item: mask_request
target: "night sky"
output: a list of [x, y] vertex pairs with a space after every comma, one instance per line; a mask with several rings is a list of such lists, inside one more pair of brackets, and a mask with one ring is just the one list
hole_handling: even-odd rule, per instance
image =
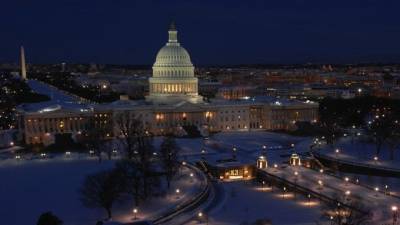
[[62, 62], [75, 63], [152, 64], [158, 49], [164, 45], [167, 40], [167, 30], [171, 19], [176, 21], [180, 41], [190, 54], [195, 65], [216, 64], [275, 63], [283, 64], [312, 62], [318, 63], [400, 62], [400, 1], [396, 0], [276, 0], [272, 1], [228, 0], [184, 0], [180, 1], [160, 0], [95, 0], [5, 0], [1, 2], [0, 25], [0, 62], [17, 62], [19, 45], [24, 45], [28, 63], [57, 63]]

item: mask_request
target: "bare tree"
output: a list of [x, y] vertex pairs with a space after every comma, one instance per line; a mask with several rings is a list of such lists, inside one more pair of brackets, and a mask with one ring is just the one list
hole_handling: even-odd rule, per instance
[[152, 143], [153, 140], [151, 136], [143, 135], [138, 138], [138, 144], [137, 151], [134, 156], [134, 160], [139, 167], [143, 175], [143, 184], [144, 198], [147, 198], [152, 193], [154, 188], [158, 185], [158, 178], [160, 175], [156, 170], [153, 163], [153, 154], [154, 149]]
[[106, 135], [106, 130], [98, 126], [96, 126], [96, 121], [92, 120], [88, 122], [88, 126], [86, 130], [83, 134], [83, 141], [87, 148], [90, 150], [94, 151], [94, 153], [98, 158], [100, 163], [102, 159], [101, 154], [105, 149], [109, 145], [105, 144], [109, 141], [106, 139], [107, 133]]
[[92, 175], [89, 175], [85, 180], [82, 186], [79, 190], [81, 202], [87, 207], [92, 208], [105, 208], [109, 220], [112, 216], [112, 207], [114, 203], [118, 201], [122, 201], [123, 194], [126, 190], [126, 185], [121, 175], [114, 170], [109, 171], [102, 171]]
[[[366, 208], [362, 203], [357, 200], [352, 200], [341, 198], [337, 196], [334, 196], [335, 201], [326, 204], [323, 209], [325, 218], [329, 218], [331, 222], [330, 225], [367, 225], [371, 223], [372, 214], [369, 209]], [[342, 206], [340, 202], [345, 202], [346, 206]], [[318, 225], [322, 223], [317, 222]]]
[[161, 145], [160, 152], [161, 166], [165, 175], [166, 180], [168, 189], [170, 188], [170, 183], [171, 181], [178, 171], [180, 165], [178, 161], [179, 155], [179, 148], [176, 143], [174, 138], [172, 136], [168, 136], [166, 137], [165, 137]]
[[152, 137], [144, 130], [143, 122], [135, 117], [135, 115], [130, 113], [126, 111], [118, 113], [115, 117], [115, 122], [117, 127], [119, 131], [119, 139], [126, 150], [127, 154], [127, 159], [131, 160], [135, 163], [142, 174], [142, 180], [143, 198], [145, 199], [149, 196], [152, 191], [152, 188], [158, 184], [158, 178], [159, 174], [155, 170], [152, 164], [152, 151], [153, 153]]
[[143, 175], [141, 171], [139, 166], [132, 160], [123, 160], [116, 163], [116, 171], [123, 176], [126, 181], [125, 183], [127, 184], [128, 188], [128, 193], [132, 194], [135, 201], [135, 205], [139, 207], [140, 200], [143, 199], [142, 183], [143, 179]]
[[387, 112], [383, 112], [380, 114], [376, 115], [374, 120], [370, 123], [368, 127], [367, 132], [369, 135], [373, 140], [376, 146], [376, 155], [379, 155], [381, 151], [382, 146], [391, 138], [396, 136], [398, 132], [395, 130], [397, 130], [399, 125], [395, 122], [398, 121], [396, 113], [393, 113], [389, 111], [385, 111]]
[[124, 111], [119, 113], [115, 115], [115, 123], [119, 133], [117, 135], [118, 139], [120, 140], [126, 151], [128, 159], [133, 159], [134, 155], [137, 150], [139, 142], [139, 138], [145, 134], [142, 121], [136, 119], [134, 114], [132, 114], [128, 111]]
[[400, 120], [396, 119], [395, 118], [392, 133], [388, 139], [387, 141], [390, 153], [390, 160], [394, 160], [395, 156], [395, 150], [400, 147]]

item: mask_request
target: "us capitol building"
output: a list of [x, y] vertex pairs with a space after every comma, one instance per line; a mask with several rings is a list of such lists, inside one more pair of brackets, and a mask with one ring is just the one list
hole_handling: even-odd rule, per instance
[[318, 104], [311, 102], [290, 101], [283, 99], [273, 99], [265, 97], [231, 101], [219, 99], [215, 99], [210, 102], [204, 102], [202, 97], [198, 93], [198, 80], [194, 75], [194, 67], [191, 61], [189, 53], [179, 44], [176, 27], [173, 23], [168, 31], [169, 37], [168, 42], [159, 51], [152, 69], [152, 76], [149, 80], [149, 94], [145, 100], [133, 101], [123, 97], [115, 102], [104, 104], [86, 104], [78, 103], [72, 104], [50, 101], [46, 104], [33, 105], [24, 105], [19, 107], [19, 131], [26, 144], [42, 144], [47, 145], [54, 142], [56, 134], [69, 133], [74, 140], [87, 128], [90, 121], [107, 130], [107, 137], [113, 138], [119, 135], [116, 122], [117, 115], [129, 115], [142, 121], [146, 131], [156, 135], [171, 133], [183, 136], [185, 127], [189, 126], [197, 128], [201, 134], [206, 135], [210, 132], [232, 131], [269, 130], [289, 130], [295, 128], [295, 123], [299, 121], [315, 122], [318, 118]]

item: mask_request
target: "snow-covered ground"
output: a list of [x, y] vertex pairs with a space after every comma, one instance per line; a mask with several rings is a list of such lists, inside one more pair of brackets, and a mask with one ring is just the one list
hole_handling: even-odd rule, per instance
[[[189, 160], [198, 160], [201, 156], [201, 150], [204, 149], [206, 157], [218, 158], [221, 155], [231, 154], [233, 146], [237, 148], [237, 154], [242, 157], [248, 160], [253, 160], [255, 161], [262, 152], [262, 148], [265, 144], [267, 148], [267, 156], [269, 161], [273, 163], [276, 162], [278, 163], [289, 160], [289, 155], [294, 151], [298, 153], [306, 152], [310, 151], [308, 145], [312, 142], [312, 138], [304, 137], [296, 137], [284, 134], [278, 133], [259, 131], [252, 132], [223, 132], [215, 134], [207, 140], [201, 138], [191, 139], [177, 139], [178, 144], [181, 146], [183, 157], [185, 157]], [[295, 148], [290, 147], [291, 144], [295, 144]]]
[[[35, 224], [40, 214], [47, 211], [51, 211], [62, 219], [66, 225], [82, 225], [95, 224], [96, 221], [106, 217], [105, 211], [101, 209], [89, 209], [84, 207], [79, 200], [78, 189], [87, 175], [103, 170], [112, 168], [115, 164], [115, 160], [103, 160], [100, 164], [96, 158], [89, 158], [86, 156], [79, 156], [79, 160], [76, 155], [68, 159], [63, 156], [47, 159], [24, 160], [18, 161], [14, 159], [9, 159], [0, 161], [0, 211], [1, 225], [20, 225]], [[138, 218], [143, 219], [158, 215], [186, 200], [199, 191], [199, 186], [196, 178], [190, 179], [190, 170], [187, 168], [179, 173], [178, 180], [172, 183], [172, 187], [164, 196], [152, 199], [139, 207]], [[133, 217], [132, 210], [134, 206], [133, 201], [129, 199], [121, 204], [114, 205], [114, 221], [127, 222], [132, 222]], [[180, 189], [180, 195], [175, 194], [176, 187]]]
[[[350, 137], [341, 139], [333, 146], [325, 145], [321, 147], [320, 153], [326, 154], [330, 156], [335, 158], [367, 164], [371, 166], [377, 166], [394, 168], [400, 170], [400, 152], [397, 148], [394, 152], [394, 160], [390, 160], [390, 152], [387, 145], [383, 145], [382, 149], [377, 157], [376, 153], [376, 149], [375, 144], [365, 141], [357, 139], [353, 141]], [[334, 152], [336, 149], [340, 149], [339, 153]], [[373, 160], [376, 155], [378, 160]]]
[[[209, 224], [218, 225], [235, 225], [247, 223], [252, 223], [259, 219], [271, 220], [272, 224], [283, 225], [296, 225], [315, 224], [315, 221], [320, 220], [321, 214], [319, 202], [313, 199], [309, 201], [298, 194], [296, 200], [291, 192], [286, 194], [284, 199], [281, 191], [276, 190], [272, 191], [268, 188], [255, 185], [250, 182], [230, 182], [218, 184], [224, 188], [225, 192], [223, 199], [219, 205], [207, 213]], [[191, 225], [200, 224], [207, 224], [205, 219], [194, 218], [189, 224]]]
[[[112, 167], [116, 161], [105, 160], [101, 164], [94, 158], [90, 159], [86, 156], [73, 157], [68, 159], [62, 156], [44, 160], [24, 160], [18, 161], [12, 158], [0, 161], [0, 215], [2, 225], [19, 225], [34, 224], [41, 213], [50, 210], [62, 219], [66, 225], [80, 225], [93, 224], [98, 220], [105, 217], [105, 212], [101, 209], [86, 209], [79, 200], [77, 190], [86, 175]], [[207, 213], [210, 224], [239, 224], [244, 221], [252, 222], [258, 219], [270, 219], [273, 224], [286, 225], [312, 224], [319, 219], [321, 214], [320, 207], [317, 202], [307, 205], [308, 201], [299, 195], [296, 202], [289, 193], [284, 200], [280, 192], [261, 191], [259, 186], [252, 185], [248, 182], [219, 183], [224, 191], [218, 193], [219, 200]], [[216, 158], [222, 157], [232, 153], [232, 148], [236, 146], [238, 156], [255, 161], [262, 151], [262, 146], [267, 145], [267, 157], [270, 164], [288, 161], [290, 153], [294, 151], [299, 153], [308, 151], [312, 138], [296, 137], [283, 134], [267, 132], [227, 132], [214, 135], [207, 140], [200, 138], [190, 139], [184, 138], [176, 139], [181, 148], [183, 160], [196, 161], [202, 156]], [[139, 207], [138, 217], [142, 219], [152, 217], [172, 207], [191, 195], [196, 191], [196, 179], [192, 180], [188, 177], [189, 171], [183, 171], [180, 180], [175, 183], [165, 198], [156, 198]], [[131, 222], [133, 218], [132, 212], [133, 202], [129, 201], [114, 207], [114, 220], [124, 222]], [[376, 177], [380, 185], [388, 183], [390, 187], [399, 185], [398, 179]], [[357, 175], [361, 182], [370, 182], [371, 177]], [[156, 149], [163, 139], [157, 136], [153, 141]], [[181, 190], [181, 195], [178, 199], [175, 191], [176, 187]], [[357, 150], [351, 152], [361, 151], [365, 146], [359, 146]], [[342, 146], [343, 153], [350, 147]], [[191, 224], [197, 224], [200, 222], [195, 219]], [[290, 144], [295, 144], [295, 149], [291, 148]], [[355, 175], [345, 175], [355, 179]], [[203, 148], [205, 152], [201, 153]]]
[[[327, 145], [323, 145], [319, 148], [318, 152], [338, 159], [350, 162], [361, 163], [373, 167], [381, 167], [392, 168], [400, 170], [400, 151], [395, 151], [394, 160], [390, 160], [390, 151], [388, 150], [388, 146], [384, 145], [378, 158], [378, 160], [374, 160], [376, 153], [375, 144], [367, 142], [360, 139], [354, 139], [353, 142], [351, 137], [341, 139], [333, 146]], [[372, 188], [377, 187], [383, 190], [387, 184], [388, 190], [399, 196], [400, 196], [400, 178], [386, 177], [372, 176], [348, 173], [341, 173], [337, 175], [344, 177], [349, 177], [352, 181], [359, 179], [360, 183], [372, 187]], [[339, 154], [334, 150], [339, 149]]]
[[[304, 167], [287, 166], [276, 169], [274, 168], [268, 168], [264, 170], [270, 173], [283, 178], [306, 188], [316, 193], [318, 193], [331, 198], [334, 196], [344, 197], [346, 192], [350, 191], [347, 197], [353, 201], [357, 201], [373, 212], [373, 222], [379, 222], [389, 220], [391, 215], [391, 209], [392, 205], [400, 206], [400, 199], [392, 196], [389, 196], [382, 192], [378, 192], [372, 189], [365, 188], [364, 186], [325, 174], [322, 174], [316, 171], [311, 170]], [[322, 186], [318, 183], [322, 180]], [[295, 172], [297, 172], [297, 177], [295, 176]]]

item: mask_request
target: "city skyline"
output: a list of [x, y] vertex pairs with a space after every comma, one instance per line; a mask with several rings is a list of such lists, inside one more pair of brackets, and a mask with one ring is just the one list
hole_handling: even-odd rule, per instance
[[[34, 3], [21, 1], [5, 3], [8, 9], [2, 16], [3, 34], [0, 38], [2, 51], [0, 62], [18, 62], [17, 50], [21, 45], [25, 46], [28, 63], [58, 63], [62, 61], [69, 63], [151, 64], [159, 45], [167, 39], [165, 33], [171, 20], [175, 20], [180, 31], [183, 46], [191, 49], [194, 63], [198, 65], [221, 64], [249, 64], [334, 63], [395, 62], [400, 62], [400, 46], [396, 43], [400, 36], [400, 32], [397, 26], [399, 19], [395, 17], [395, 10], [400, 3], [389, 1], [383, 3], [376, 1], [337, 1], [331, 5], [314, 1], [285, 1], [277, 3], [265, 3], [257, 0], [250, 4], [236, 1], [231, 2], [186, 2], [174, 1], [166, 3], [162, 2], [130, 2], [122, 1], [110, 4], [105, 1], [90, 2], [58, 1], [57, 5], [49, 1]], [[39, 25], [29, 27], [30, 23]]]

